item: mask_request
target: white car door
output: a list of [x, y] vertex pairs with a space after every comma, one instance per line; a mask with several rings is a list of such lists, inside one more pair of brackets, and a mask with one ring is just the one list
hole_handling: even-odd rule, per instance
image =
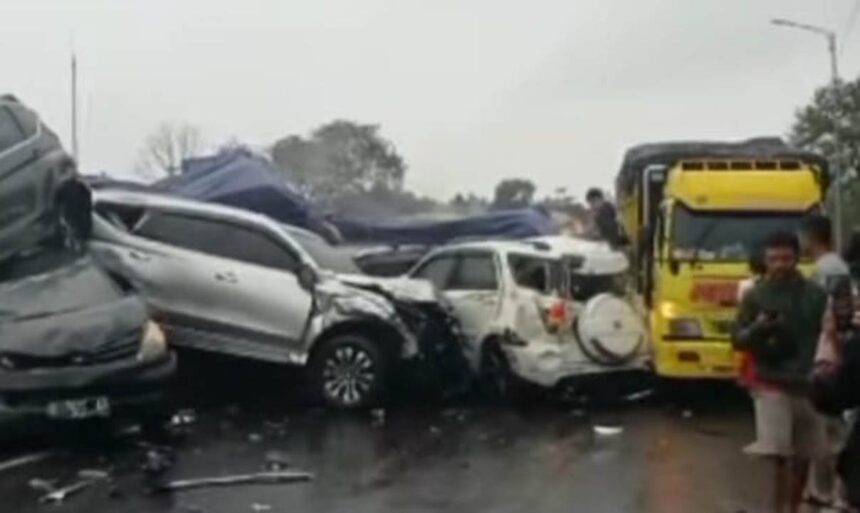
[[492, 326], [497, 317], [501, 302], [499, 266], [494, 254], [490, 251], [470, 250], [459, 250], [433, 255], [413, 271], [412, 277], [426, 279], [434, 283], [452, 305], [464, 331], [470, 341], [471, 357], [477, 358], [476, 350]]

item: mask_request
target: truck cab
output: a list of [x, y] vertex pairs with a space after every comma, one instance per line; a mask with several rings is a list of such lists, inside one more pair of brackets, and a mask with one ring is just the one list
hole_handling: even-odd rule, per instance
[[759, 146], [746, 143], [717, 149], [699, 146], [686, 154], [673, 147], [668, 158], [642, 166], [638, 187], [617, 191], [625, 228], [632, 234], [634, 258], [639, 262], [636, 283], [645, 305], [656, 373], [662, 377], [731, 379], [737, 375], [739, 359], [732, 348], [730, 337], [737, 306], [739, 282], [749, 276], [747, 261], [750, 253], [771, 233], [777, 230], [797, 231], [802, 217], [820, 208], [826, 187], [826, 162], [814, 155], [793, 151], [781, 145], [781, 151], [763, 151]]

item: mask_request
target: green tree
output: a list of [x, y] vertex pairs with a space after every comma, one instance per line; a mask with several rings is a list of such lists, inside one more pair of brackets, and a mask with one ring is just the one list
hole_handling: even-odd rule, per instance
[[[797, 147], [817, 152], [827, 158], [835, 172], [840, 173], [843, 195], [842, 200], [844, 227], [843, 236], [847, 236], [850, 231], [859, 227], [860, 223], [860, 181], [857, 174], [860, 167], [860, 79], [824, 86], [815, 91], [812, 102], [796, 111], [795, 120], [789, 134], [790, 142]], [[831, 187], [828, 199], [828, 208], [832, 211], [836, 187]]]
[[493, 204], [493, 208], [518, 208], [527, 206], [532, 203], [536, 189], [534, 183], [526, 179], [514, 178], [516, 179], [505, 179], [498, 183], [495, 189]]
[[360, 193], [369, 193], [374, 190], [401, 191], [407, 167], [403, 159], [397, 152], [393, 144], [379, 134], [379, 125], [363, 124], [342, 120], [337, 120], [315, 129], [307, 138], [295, 135], [288, 136], [277, 141], [271, 149], [272, 159], [281, 167], [292, 174], [302, 188], [314, 198], [323, 201], [330, 201], [339, 196]]

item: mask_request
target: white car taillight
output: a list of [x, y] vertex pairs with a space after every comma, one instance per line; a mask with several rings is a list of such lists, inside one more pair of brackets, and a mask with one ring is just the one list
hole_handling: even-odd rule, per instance
[[569, 325], [572, 318], [572, 308], [563, 300], [559, 299], [546, 306], [537, 303], [538, 311], [548, 333], [558, 333], [560, 330]]

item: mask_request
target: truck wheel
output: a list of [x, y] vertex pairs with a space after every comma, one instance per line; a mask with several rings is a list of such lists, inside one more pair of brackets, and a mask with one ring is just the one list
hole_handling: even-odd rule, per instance
[[387, 376], [387, 363], [383, 352], [379, 346], [361, 335], [348, 334], [336, 336], [324, 342], [314, 357], [312, 364], [312, 373], [315, 383], [315, 389], [329, 406], [344, 410], [360, 409], [375, 404], [382, 396]]

